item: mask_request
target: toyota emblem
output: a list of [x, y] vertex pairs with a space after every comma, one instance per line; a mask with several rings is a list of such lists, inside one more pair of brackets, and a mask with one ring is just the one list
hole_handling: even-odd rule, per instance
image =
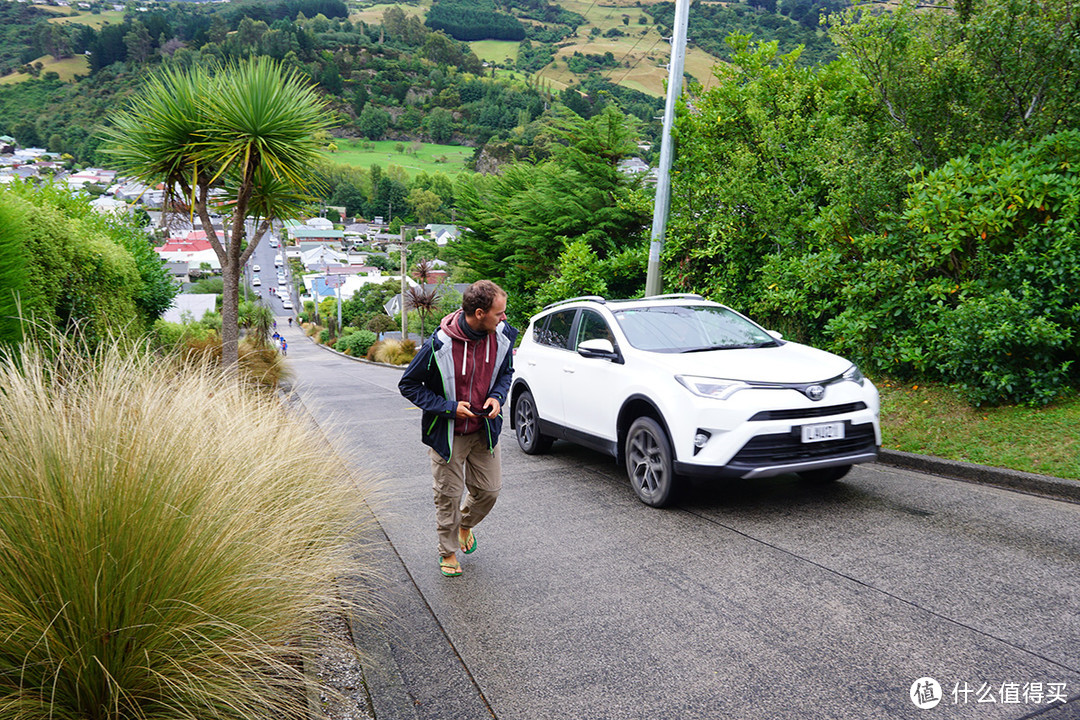
[[820, 385], [812, 385], [807, 387], [805, 391], [806, 396], [813, 401], [821, 400], [824, 397], [825, 391], [824, 387]]

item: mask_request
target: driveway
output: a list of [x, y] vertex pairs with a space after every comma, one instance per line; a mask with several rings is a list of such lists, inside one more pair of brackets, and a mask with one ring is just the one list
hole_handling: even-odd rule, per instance
[[[494, 511], [477, 529], [478, 551], [463, 558], [464, 576], [448, 579], [438, 573], [429, 463], [420, 439], [420, 413], [396, 392], [401, 371], [342, 358], [288, 332], [294, 396], [347, 455], [354, 471], [381, 476], [381, 491], [372, 504], [378, 523], [366, 537], [368, 558], [382, 573], [379, 582], [350, 579], [349, 592], [376, 594], [386, 609], [380, 621], [353, 619], [356, 642], [369, 658], [365, 674], [377, 718], [530, 720], [662, 718], [837, 719], [928, 718], [1080, 718], [1080, 505], [875, 464], [860, 466], [833, 487], [809, 487], [791, 476], [697, 487], [672, 510], [656, 510], [640, 504], [610, 458], [559, 442], [546, 456], [525, 456], [509, 434], [503, 437], [504, 489]], [[937, 707], [921, 710], [908, 695], [920, 678], [933, 678], [941, 688]], [[926, 681], [915, 687], [929, 706]]]

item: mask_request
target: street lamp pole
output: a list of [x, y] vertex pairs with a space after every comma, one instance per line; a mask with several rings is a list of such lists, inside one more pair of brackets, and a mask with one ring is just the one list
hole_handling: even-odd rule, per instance
[[676, 0], [674, 25], [669, 66], [669, 74], [663, 126], [661, 151], [657, 182], [645, 292], [646, 296], [658, 295], [662, 292], [660, 257], [663, 246], [670, 204], [670, 175], [673, 153], [671, 135], [676, 101], [681, 92], [683, 71], [686, 51], [688, 16], [690, 0]]

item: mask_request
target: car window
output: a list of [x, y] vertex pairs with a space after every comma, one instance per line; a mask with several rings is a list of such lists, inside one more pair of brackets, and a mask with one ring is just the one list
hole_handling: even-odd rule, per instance
[[632, 346], [639, 349], [660, 352], [688, 352], [707, 350], [773, 346], [778, 343], [760, 327], [727, 308], [708, 306], [658, 306], [623, 310], [615, 313], [619, 325]]
[[594, 339], [605, 339], [611, 341], [613, 348], [616, 343], [605, 319], [597, 312], [590, 310], [582, 310], [575, 341], [572, 347], [575, 351], [581, 342]]
[[576, 310], [565, 310], [551, 314], [542, 325], [538, 325], [534, 330], [534, 338], [537, 343], [553, 347], [566, 348], [568, 344], [570, 332]]

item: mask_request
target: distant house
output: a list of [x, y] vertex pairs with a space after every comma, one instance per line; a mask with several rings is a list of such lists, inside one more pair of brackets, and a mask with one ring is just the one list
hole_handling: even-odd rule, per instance
[[191, 282], [189, 274], [189, 264], [185, 261], [174, 261], [170, 262], [163, 262], [163, 267], [170, 276], [180, 284], [185, 284]]
[[[348, 300], [361, 288], [370, 284], [381, 284], [389, 281], [401, 284], [401, 275], [375, 275], [348, 275], [340, 288], [342, 301]], [[308, 275], [303, 277], [307, 298], [317, 302], [329, 297], [337, 298], [337, 289], [327, 286], [324, 275]], [[406, 283], [413, 288], [419, 286], [412, 278], [406, 277]]]
[[201, 320], [207, 311], [215, 311], [218, 294], [182, 294], [176, 296], [171, 307], [163, 314], [162, 319], [168, 322], [177, 323], [182, 323], [186, 317], [196, 321]]
[[116, 171], [93, 168], [87, 168], [71, 174], [64, 178], [65, 183], [71, 188], [82, 187], [87, 184], [103, 185], [108, 187], [114, 182], [116, 175]]
[[90, 202], [91, 206], [100, 213], [105, 214], [124, 215], [130, 213], [131, 207], [128, 203], [108, 197], [103, 195]]
[[322, 230], [332, 230], [334, 226], [332, 221], [326, 218], [320, 217], [314, 217], [307, 220], [305, 223], [306, 227]]
[[293, 242], [300, 243], [308, 243], [312, 242], [323, 243], [341, 243], [344, 237], [344, 231], [331, 229], [323, 229], [307, 227], [294, 227], [287, 229], [289, 237]]
[[159, 256], [167, 262], [186, 262], [190, 268], [199, 268], [205, 262], [212, 270], [220, 271], [221, 267], [218, 257], [204, 231], [191, 230], [182, 238], [170, 238], [166, 240], [165, 244], [156, 249]]
[[455, 225], [439, 224], [428, 224], [425, 228], [430, 235], [433, 241], [439, 246], [443, 246], [452, 241], [456, 240], [460, 237], [461, 233], [460, 229]]
[[309, 269], [316, 265], [339, 264], [348, 264], [349, 259], [347, 254], [330, 248], [325, 245], [320, 244], [304, 252], [302, 244], [300, 259], [304, 266]]

